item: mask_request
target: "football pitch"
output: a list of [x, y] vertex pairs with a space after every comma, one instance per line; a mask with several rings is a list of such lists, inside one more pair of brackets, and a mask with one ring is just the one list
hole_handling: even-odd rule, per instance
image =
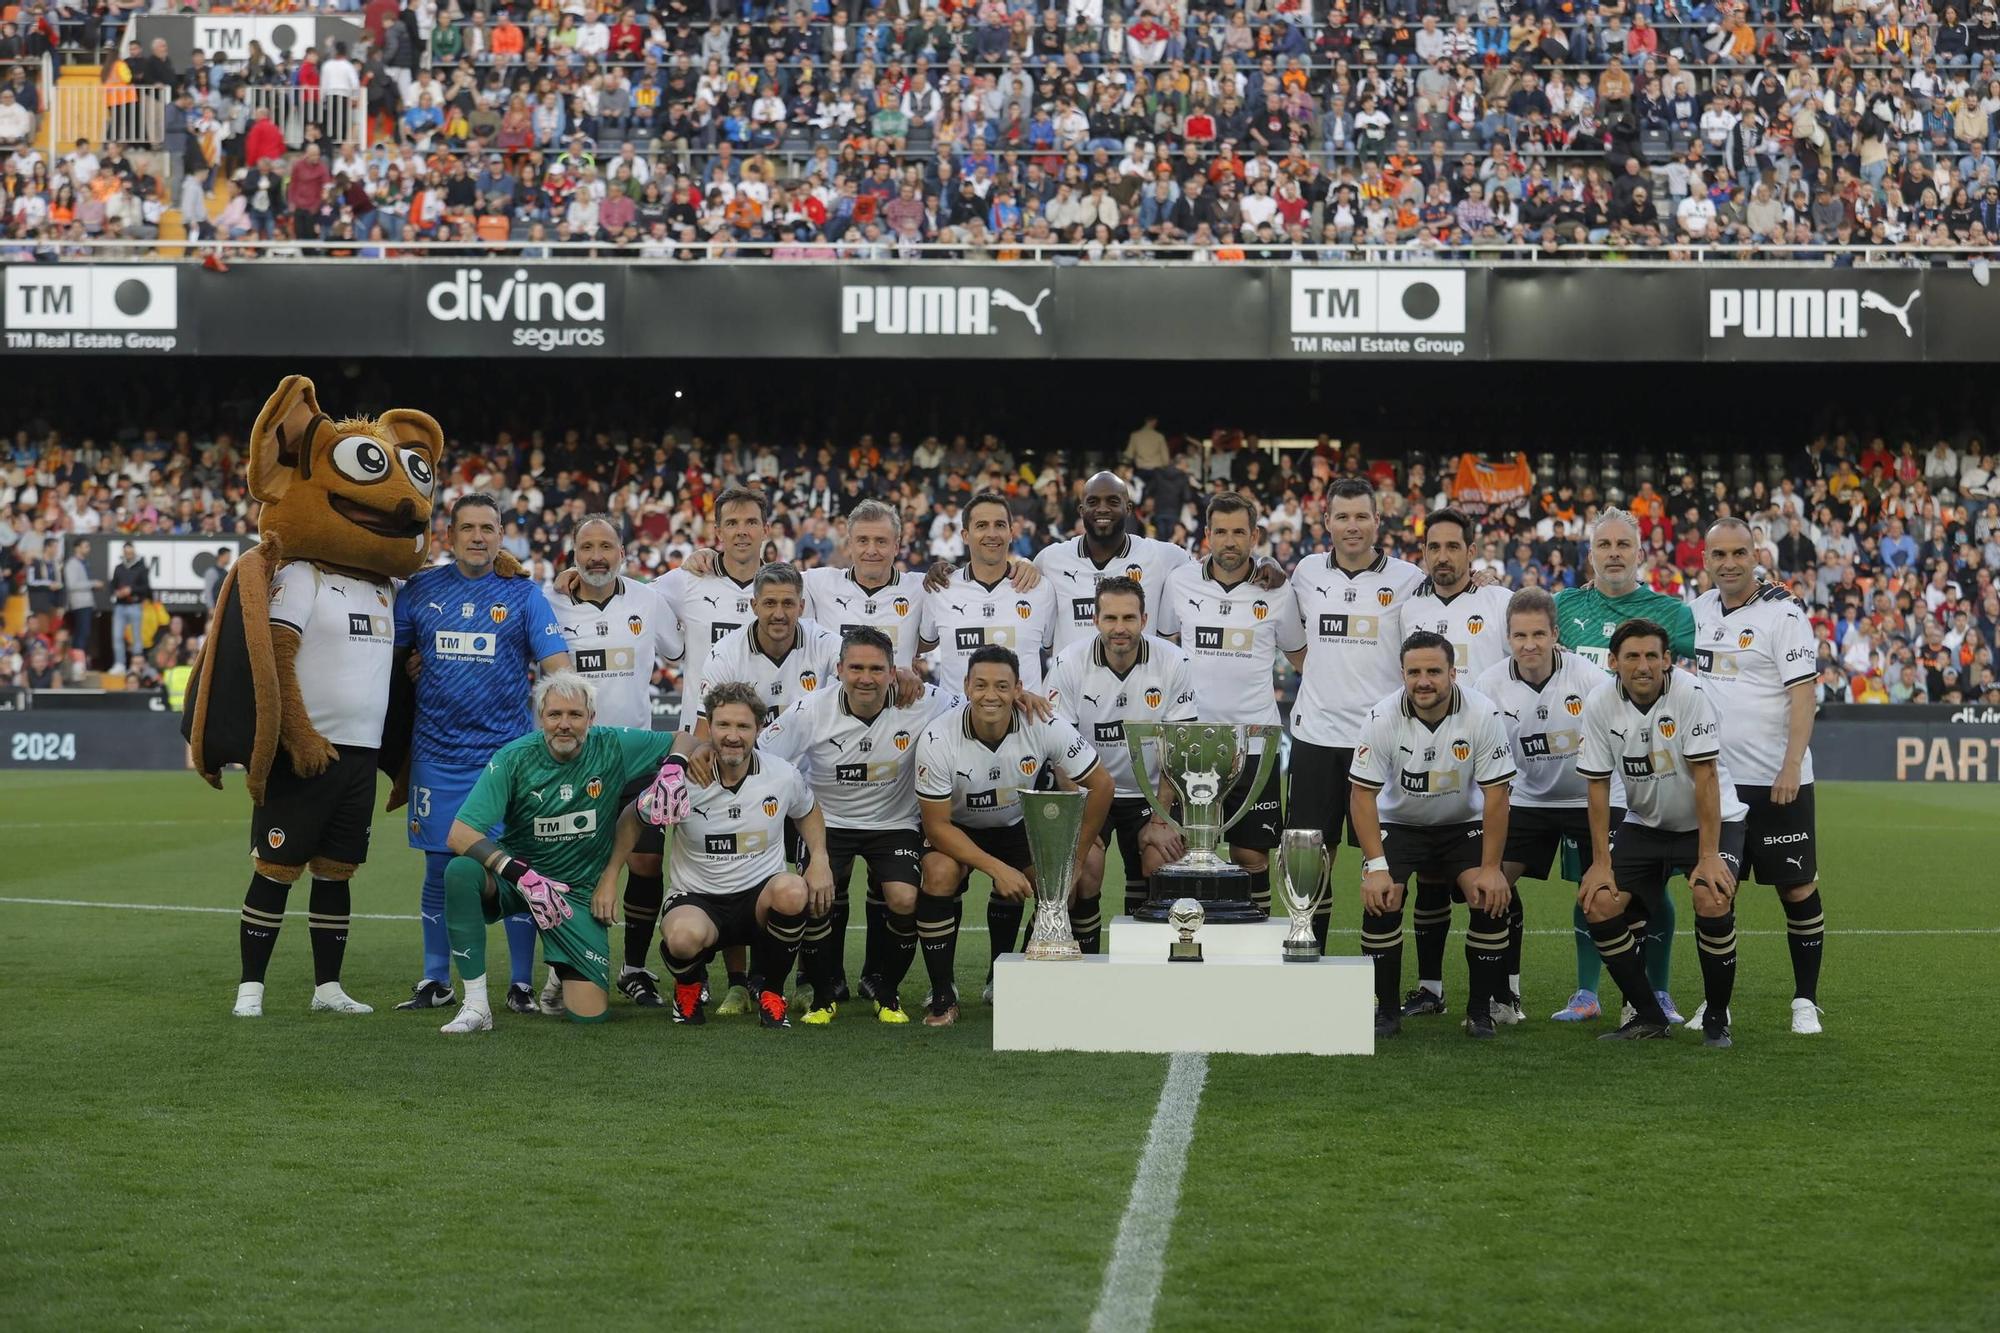
[[[6, 774], [0, 783], [0, 919], [7, 1102], [0, 1135], [0, 1327], [583, 1328], [654, 1320], [692, 1329], [1188, 1328], [1993, 1328], [2000, 1325], [1996, 1151], [2000, 1064], [1989, 1027], [2000, 935], [2000, 805], [1992, 788], [1822, 784], [1818, 807], [1827, 919], [1824, 1037], [1791, 1037], [1784, 922], [1769, 888], [1745, 888], [1733, 1051], [1704, 1051], [1695, 1034], [1629, 1047], [1546, 1019], [1573, 987], [1568, 889], [1527, 884], [1526, 1024], [1473, 1044], [1450, 1019], [1414, 1019], [1372, 1059], [1180, 1057], [1132, 1056], [995, 1054], [979, 987], [987, 960], [979, 879], [958, 958], [966, 1016], [954, 1030], [880, 1026], [856, 1003], [829, 1028], [765, 1032], [750, 1018], [685, 1029], [618, 1000], [606, 1027], [499, 1013], [492, 1035], [447, 1040], [435, 1030], [448, 1013], [392, 1013], [420, 970], [415, 898], [421, 870], [395, 815], [377, 819], [373, 858], [358, 876], [345, 985], [379, 1012], [360, 1019], [313, 1015], [303, 882], [277, 947], [263, 1021], [231, 1018], [249, 810], [239, 780], [217, 795], [189, 774]], [[1682, 885], [1673, 992], [1685, 1012], [1700, 1001], [1691, 908]], [[1355, 950], [1354, 853], [1336, 867], [1336, 949]], [[1447, 956], [1447, 990], [1463, 991], [1462, 911]]]

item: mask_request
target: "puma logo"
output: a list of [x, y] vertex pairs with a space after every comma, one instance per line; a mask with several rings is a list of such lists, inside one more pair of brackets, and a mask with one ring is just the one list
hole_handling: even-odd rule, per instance
[[1784, 858], [1786, 863], [1802, 870], [1802, 856], [1789, 856]]
[[469, 960], [470, 956], [469, 950], [461, 950], [453, 949], [451, 952], [453, 957], [462, 958]]
[[442, 915], [434, 915], [420, 911], [420, 915], [424, 921], [434, 923], [443, 920]]
[[1915, 302], [1922, 294], [1921, 289], [1912, 292], [1900, 306], [1893, 303], [1876, 291], [1864, 289], [1860, 295], [1860, 307], [1865, 310], [1874, 310], [1891, 316], [1899, 325], [1907, 338], [1915, 336], [1907, 314]]
[[427, 602], [429, 609], [436, 611], [440, 614], [443, 614], [444, 608], [439, 604], [435, 602]]
[[1019, 314], [1027, 320], [1038, 337], [1043, 333], [1038, 311], [1040, 306], [1051, 294], [1051, 289], [1043, 288], [1032, 304], [1025, 304], [1011, 293], [1001, 288], [994, 288], [991, 293], [992, 304]]

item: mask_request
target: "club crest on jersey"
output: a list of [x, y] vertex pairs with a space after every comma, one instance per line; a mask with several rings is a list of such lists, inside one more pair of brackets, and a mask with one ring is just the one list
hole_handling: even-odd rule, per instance
[[1376, 597], [1379, 605], [1386, 608], [1390, 605], [1393, 599], [1393, 591], [1388, 588], [1381, 588], [1376, 591]]
[[1482, 631], [1485, 623], [1483, 616], [1473, 615], [1466, 621], [1469, 634], [1476, 635]]
[[421, 836], [421, 828], [419, 819], [412, 818], [409, 822], [409, 834], [413, 837]]
[[1143, 570], [1137, 563], [1126, 565], [1125, 576], [1135, 582], [1143, 582]]
[[471, 602], [464, 602], [461, 606], [461, 618], [466, 619], [472, 618], [476, 612], [475, 604]]
[[593, 777], [586, 783], [585, 791], [588, 798], [597, 799], [601, 794], [603, 787], [600, 777]]
[[818, 681], [817, 672], [808, 670], [801, 673], [800, 678], [801, 687], [808, 692], [816, 690]]
[[565, 783], [560, 786], [558, 790], [558, 799], [562, 802], [568, 802], [573, 798], [574, 792], [574, 788], [572, 784]]
[[1356, 750], [1354, 758], [1356, 762], [1365, 761], [1369, 753], [1369, 747], [1365, 745], [1361, 745]]
[[281, 828], [271, 828], [266, 835], [266, 841], [269, 847], [274, 850], [280, 849], [286, 840], [286, 832]]
[[1548, 713], [1548, 709], [1546, 704], [1537, 705], [1536, 716], [1538, 720], [1546, 720]]
[[1754, 631], [1746, 628], [1738, 635], [1738, 644], [1740, 649], [1748, 649], [1754, 641]]
[[1026, 600], [1018, 600], [1014, 605], [1018, 619], [1027, 620], [1032, 616], [1032, 604]]
[[897, 596], [891, 604], [895, 612], [899, 617], [907, 616], [911, 607], [911, 602], [907, 597]]
[[597, 622], [595, 626], [595, 637], [602, 638], [608, 636], [609, 627], [607, 622]]
[[507, 607], [500, 604], [495, 604], [489, 610], [489, 615], [492, 621], [497, 624], [504, 623], [508, 615]]
[[1564, 709], [1572, 716], [1580, 716], [1583, 706], [1583, 701], [1581, 697], [1571, 693], [1564, 698]]
[[1157, 687], [1149, 687], [1144, 694], [1145, 701], [1148, 707], [1157, 709], [1161, 704], [1163, 697], [1162, 691]]
[[906, 751], [910, 746], [912, 738], [908, 731], [897, 731], [893, 738], [893, 745], [898, 752]]
[[628, 617], [627, 625], [631, 633], [636, 636], [643, 632], [643, 619], [635, 614]]
[[1470, 751], [1469, 743], [1461, 739], [1453, 742], [1451, 748], [1453, 756], [1456, 760], [1463, 762], [1468, 758]]
[[1437, 751], [1435, 747], [1427, 747], [1423, 754], [1423, 762], [1428, 763], [1435, 762], [1437, 755]]
[[1269, 608], [1268, 603], [1262, 600], [1257, 600], [1252, 607], [1252, 614], [1254, 619], [1261, 621], [1268, 615]]
[[766, 796], [760, 806], [767, 817], [775, 817], [779, 808], [779, 802], [775, 796]]
[[1028, 757], [1023, 757], [1018, 762], [1020, 770], [1024, 776], [1032, 776], [1036, 767], [1035, 759]]
[[1343, 590], [1343, 600], [1348, 603], [1352, 603], [1357, 600], [1358, 593], [1356, 589], [1350, 587]]
[[997, 782], [1001, 776], [1001, 770], [998, 766], [994, 766], [989, 769], [989, 781]]
[[1656, 726], [1661, 738], [1670, 739], [1676, 734], [1676, 721], [1670, 716], [1660, 718]]

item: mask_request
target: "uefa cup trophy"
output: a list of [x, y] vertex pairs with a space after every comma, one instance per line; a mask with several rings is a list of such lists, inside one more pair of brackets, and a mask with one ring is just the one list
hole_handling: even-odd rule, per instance
[[1181, 898], [1170, 905], [1167, 921], [1175, 933], [1175, 939], [1170, 942], [1168, 962], [1203, 962], [1202, 946], [1195, 937], [1204, 924], [1205, 918], [1204, 908], [1198, 900], [1191, 898]]
[[1033, 860], [1036, 904], [1031, 939], [1024, 952], [1030, 960], [1074, 960], [1083, 956], [1072, 930], [1067, 905], [1087, 797], [1082, 791], [1023, 792], [1019, 794], [1027, 840]]
[[[1133, 914], [1136, 921], [1165, 922], [1176, 899], [1193, 898], [1202, 904], [1207, 921], [1225, 924], [1266, 920], [1268, 912], [1250, 902], [1248, 873], [1215, 851], [1224, 834], [1254, 806], [1265, 789], [1278, 756], [1281, 728], [1275, 725], [1186, 722], [1150, 723], [1126, 722], [1124, 728], [1136, 779], [1157, 815], [1173, 827], [1187, 846], [1184, 856], [1150, 876], [1148, 902]], [[1233, 816], [1223, 819], [1223, 799], [1244, 768], [1249, 742], [1263, 741], [1250, 793]], [[1163, 773], [1179, 798], [1180, 818], [1162, 804], [1157, 787]], [[1161, 752], [1157, 766], [1147, 763], [1146, 748], [1150, 742]]]
[[1323, 952], [1312, 931], [1312, 918], [1326, 896], [1333, 859], [1325, 845], [1324, 834], [1318, 829], [1286, 829], [1281, 833], [1274, 878], [1289, 915], [1290, 928], [1282, 946], [1282, 956], [1285, 962], [1316, 961]]

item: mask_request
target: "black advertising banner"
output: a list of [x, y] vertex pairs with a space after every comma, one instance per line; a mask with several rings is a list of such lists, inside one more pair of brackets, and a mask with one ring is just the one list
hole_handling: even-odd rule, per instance
[[142, 713], [67, 710], [51, 707], [44, 700], [49, 692], [39, 692], [43, 697], [28, 711], [0, 711], [0, 769], [63, 770], [183, 770], [189, 766], [187, 745], [179, 733], [180, 715], [167, 710], [158, 699], [159, 710]]
[[1704, 305], [1702, 359], [1711, 362], [1759, 361], [1914, 362], [1925, 360], [1925, 309], [1922, 271], [1867, 268], [1834, 270], [1705, 266], [1702, 271]]
[[823, 314], [834, 309], [839, 299], [839, 272], [834, 266], [750, 263], [726, 266], [690, 264], [637, 265], [626, 268], [625, 323], [621, 355], [651, 358], [698, 358], [703, 357], [824, 359], [837, 355], [838, 325]]
[[968, 265], [839, 265], [836, 312], [813, 312], [806, 318], [819, 319], [834, 314], [838, 356], [859, 358], [1042, 359], [1058, 355], [1055, 331], [1058, 309], [1055, 265]]
[[[183, 324], [195, 330], [196, 344], [205, 355], [254, 356], [367, 356], [403, 357], [413, 354], [408, 303], [409, 272], [397, 266], [344, 260], [284, 264], [238, 262], [222, 273], [184, 264], [183, 291], [189, 298]], [[442, 272], [423, 265], [423, 272]]]
[[1819, 268], [1734, 264], [1471, 267], [1437, 264], [1272, 267], [1228, 265], [670, 263], [629, 261], [380, 262], [244, 260], [217, 274], [190, 263], [0, 265], [0, 353], [61, 354], [502, 358], [506, 357], [970, 359], [1651, 362], [2000, 362], [2000, 298], [1981, 269]]
[[1429, 264], [1380, 267], [1351, 266], [1267, 269], [1270, 356], [1281, 359], [1483, 360], [1487, 358], [1486, 271]]
[[1875, 708], [1876, 717], [1868, 721], [1824, 721], [1815, 726], [1811, 744], [1816, 779], [1912, 782], [2000, 783], [2000, 723], [1944, 723], [1903, 717], [1900, 707], [1888, 705]]
[[1701, 359], [1701, 289], [1693, 273], [1681, 268], [1613, 268], [1581, 269], [1547, 265], [1491, 271], [1488, 284], [1489, 347], [1495, 361], [1691, 361]]

